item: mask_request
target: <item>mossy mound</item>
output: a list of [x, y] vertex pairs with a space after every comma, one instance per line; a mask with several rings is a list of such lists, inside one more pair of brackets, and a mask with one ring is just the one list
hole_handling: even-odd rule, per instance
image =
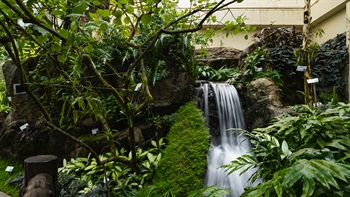
[[196, 102], [189, 102], [178, 110], [175, 122], [167, 135], [168, 145], [164, 152], [164, 156], [159, 165], [152, 185], [150, 185], [140, 192], [141, 196], [187, 196], [192, 191], [196, 191], [203, 187], [203, 186], [207, 163], [207, 153], [209, 148], [210, 142], [209, 130], [205, 125], [204, 119], [200, 110], [196, 106]]

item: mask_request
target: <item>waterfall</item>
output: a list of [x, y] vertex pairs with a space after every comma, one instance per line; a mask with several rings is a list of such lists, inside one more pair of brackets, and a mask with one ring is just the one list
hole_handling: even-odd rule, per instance
[[[229, 197], [238, 197], [244, 192], [244, 188], [251, 185], [248, 180], [254, 172], [254, 169], [239, 176], [240, 171], [236, 171], [228, 176], [224, 169], [219, 167], [230, 162], [240, 156], [249, 152], [251, 148], [250, 144], [246, 136], [242, 135], [239, 131], [233, 132], [229, 130], [234, 128], [245, 129], [245, 124], [238, 94], [234, 86], [224, 83], [212, 83], [202, 83], [201, 87], [197, 90], [197, 95], [201, 109], [202, 109], [206, 119], [206, 123], [211, 129], [211, 136], [212, 134], [210, 149], [208, 153], [208, 165], [206, 177], [206, 186], [210, 186], [215, 185], [221, 188], [228, 189], [232, 191]], [[217, 119], [217, 123], [213, 123], [213, 119]], [[215, 101], [215, 105], [210, 103]], [[215, 133], [215, 129], [219, 130]], [[216, 111], [216, 113], [211, 111]]]

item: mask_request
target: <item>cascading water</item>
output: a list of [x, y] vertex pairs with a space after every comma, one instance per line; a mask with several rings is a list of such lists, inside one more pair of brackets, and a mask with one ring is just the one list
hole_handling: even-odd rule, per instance
[[[253, 169], [239, 176], [240, 171], [236, 171], [228, 176], [224, 169], [219, 167], [225, 164], [229, 164], [233, 160], [240, 156], [249, 152], [251, 148], [250, 144], [246, 136], [242, 135], [239, 131], [235, 132], [227, 129], [239, 128], [240, 129], [245, 129], [245, 124], [238, 94], [234, 86], [223, 83], [203, 83], [197, 92], [200, 106], [204, 113], [207, 125], [210, 125], [212, 137], [210, 149], [208, 153], [208, 165], [206, 179], [206, 186], [210, 186], [215, 185], [221, 188], [232, 190], [230, 197], [237, 197], [244, 192], [244, 188], [251, 185], [248, 180], [255, 170]], [[213, 136], [212, 127], [210, 118], [214, 118], [218, 119], [218, 125], [213, 124], [218, 127], [219, 130], [216, 137]], [[217, 111], [216, 115], [213, 115], [212, 108], [213, 108]], [[210, 106], [211, 100], [215, 101], [215, 105]], [[210, 101], [210, 95], [213, 97]]]

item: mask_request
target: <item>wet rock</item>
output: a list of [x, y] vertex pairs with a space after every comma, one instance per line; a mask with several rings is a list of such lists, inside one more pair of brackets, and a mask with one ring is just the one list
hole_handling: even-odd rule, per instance
[[242, 95], [243, 99], [242, 98], [243, 107], [245, 111], [245, 118], [247, 125], [247, 129], [251, 130], [255, 128], [263, 127], [267, 126], [269, 122], [272, 117], [281, 115], [286, 112], [291, 112], [291, 110], [285, 108], [281, 100], [280, 90], [274, 83], [271, 79], [265, 78], [261, 78], [254, 81], [253, 80]]

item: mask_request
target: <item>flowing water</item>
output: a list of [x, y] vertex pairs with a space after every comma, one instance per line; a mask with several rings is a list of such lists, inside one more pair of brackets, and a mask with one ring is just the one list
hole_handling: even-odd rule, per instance
[[208, 165], [206, 179], [206, 186], [210, 186], [215, 185], [221, 188], [229, 189], [232, 191], [229, 197], [237, 197], [244, 192], [244, 188], [251, 185], [248, 180], [250, 176], [254, 173], [254, 169], [239, 176], [240, 171], [236, 171], [228, 176], [224, 169], [219, 167], [230, 162], [240, 156], [249, 152], [251, 148], [250, 144], [246, 137], [238, 131], [234, 132], [231, 130], [235, 128], [241, 129], [245, 129], [245, 124], [238, 94], [234, 86], [223, 83], [203, 83], [199, 91], [199, 103], [205, 115], [207, 125], [209, 125], [211, 114], [209, 105], [210, 105], [209, 99], [210, 89], [215, 99], [215, 106], [217, 113], [219, 135], [216, 137], [212, 137], [210, 149], [208, 153]]

